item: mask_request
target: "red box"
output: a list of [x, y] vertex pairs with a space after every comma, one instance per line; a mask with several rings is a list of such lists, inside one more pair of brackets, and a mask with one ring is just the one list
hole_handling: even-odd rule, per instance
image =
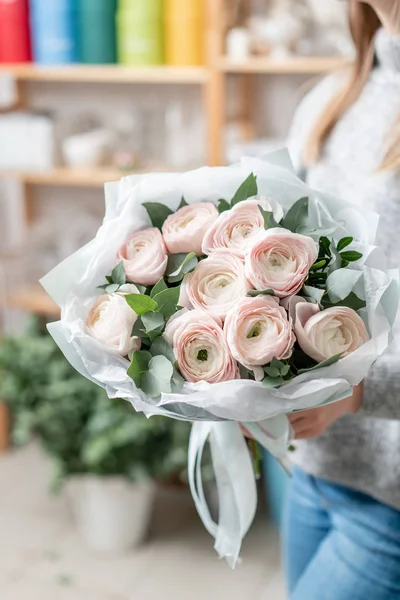
[[28, 0], [0, 0], [0, 62], [5, 63], [14, 63], [29, 62], [31, 59], [31, 50], [29, 20], [29, 13]]

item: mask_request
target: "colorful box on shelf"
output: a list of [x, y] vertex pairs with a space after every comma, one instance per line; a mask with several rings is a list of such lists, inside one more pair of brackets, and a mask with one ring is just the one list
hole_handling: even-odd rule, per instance
[[205, 53], [204, 50], [204, 14], [203, 3], [199, 0], [166, 0], [165, 10], [166, 62], [171, 65], [180, 66], [196, 66], [204, 64]]
[[53, 0], [30, 0], [31, 13], [30, 17], [34, 59], [38, 63], [47, 65], [76, 63], [79, 59], [78, 48], [78, 4], [77, 0], [59, 0], [56, 2]]
[[78, 8], [78, 24], [80, 51], [80, 58], [83, 63], [90, 64], [110, 64], [116, 62], [116, 32], [115, 19], [117, 4], [117, 0], [80, 0]]
[[161, 65], [164, 61], [163, 0], [147, 0], [143, 2], [139, 0], [120, 0], [116, 20], [117, 29], [118, 61], [123, 64], [129, 65], [144, 66]]
[[0, 62], [5, 63], [14, 63], [29, 62], [31, 59], [31, 50], [29, 24], [29, 17], [28, 0], [0, 0]]

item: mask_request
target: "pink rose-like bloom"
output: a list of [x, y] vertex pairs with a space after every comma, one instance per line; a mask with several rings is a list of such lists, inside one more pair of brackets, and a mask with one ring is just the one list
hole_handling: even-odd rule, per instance
[[321, 311], [318, 305], [305, 302], [298, 302], [295, 306], [295, 331], [299, 345], [303, 351], [317, 362], [321, 362], [338, 354], [342, 354], [342, 358], [353, 352], [368, 341], [369, 337], [364, 322], [352, 308], [337, 306]]
[[181, 288], [179, 305], [188, 308], [201, 308], [209, 311], [223, 319], [226, 315], [237, 303], [241, 298], [245, 297], [252, 287], [245, 277], [244, 266], [242, 259], [235, 255], [225, 252], [215, 252], [206, 259], [202, 260], [191, 274], [185, 276]]
[[167, 252], [162, 235], [158, 229], [154, 228], [148, 228], [136, 232], [121, 246], [117, 254], [117, 258], [118, 262], [123, 261], [126, 275], [129, 280], [144, 286], [155, 285], [164, 275], [166, 270], [168, 259]]
[[272, 289], [277, 297], [282, 298], [296, 294], [302, 287], [311, 267], [318, 257], [318, 245], [312, 238], [291, 232], [282, 228], [272, 228], [259, 235], [254, 242], [252, 247], [245, 259], [245, 271], [247, 278], [256, 290]]
[[[92, 337], [105, 346], [113, 353], [122, 356], [126, 356], [135, 351], [140, 349], [141, 345], [141, 338], [131, 336], [132, 329], [138, 317], [134, 311], [130, 308], [125, 299], [123, 293], [110, 294], [104, 294], [96, 300], [90, 311], [85, 324], [87, 333]], [[136, 292], [131, 291], [128, 293], [139, 293], [136, 288]]]
[[257, 367], [265, 366], [271, 362], [274, 357], [280, 360], [289, 358], [293, 351], [293, 347], [296, 339], [292, 329], [292, 323], [284, 308], [280, 306], [277, 298], [270, 296], [260, 296], [253, 298], [245, 298], [240, 301], [236, 308], [229, 313], [226, 319], [224, 327], [229, 347], [234, 358], [248, 369], [254, 371], [257, 379], [261, 379], [263, 375], [263, 370]]
[[214, 317], [202, 310], [198, 309], [191, 311], [184, 310], [177, 313], [169, 321], [166, 326], [165, 335], [173, 347], [175, 356], [182, 376], [188, 381], [193, 383], [201, 381], [212, 383], [224, 382], [238, 378], [238, 367], [230, 352], [222, 326], [222, 322], [218, 317]]
[[255, 236], [264, 230], [264, 219], [259, 209], [259, 205], [266, 211], [273, 212], [276, 220], [280, 221], [283, 216], [283, 210], [277, 203], [262, 197], [255, 199], [251, 199], [238, 203], [230, 210], [223, 212], [208, 231], [204, 237], [202, 249], [204, 254], [210, 254], [214, 251], [220, 249], [228, 249], [233, 251], [243, 257], [251, 247], [254, 241]]
[[162, 228], [162, 232], [167, 249], [171, 254], [180, 253], [187, 253], [194, 252], [198, 255], [202, 255], [202, 246], [203, 238], [206, 232], [215, 221], [219, 214], [215, 206], [209, 202], [200, 202], [183, 207], [166, 219]]

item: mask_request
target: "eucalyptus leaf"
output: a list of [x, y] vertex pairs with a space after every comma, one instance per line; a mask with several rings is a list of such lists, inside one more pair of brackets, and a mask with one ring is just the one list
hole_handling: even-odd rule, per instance
[[281, 371], [280, 372], [282, 377], [286, 377], [289, 373], [290, 369], [290, 365], [284, 365], [281, 369]]
[[174, 212], [167, 207], [167, 206], [160, 203], [144, 203], [143, 205], [147, 211], [151, 221], [152, 225], [157, 228], [161, 231], [165, 220]]
[[188, 204], [185, 199], [184, 196], [182, 196], [181, 201], [179, 205], [178, 209], [180, 209], [186, 206], [188, 206]]
[[253, 172], [247, 178], [240, 186], [233, 197], [231, 203], [232, 208], [236, 204], [249, 198], [257, 195], [258, 191], [257, 179]]
[[297, 232], [299, 228], [304, 226], [307, 224], [309, 199], [308, 197], [303, 197], [296, 202], [289, 210], [283, 220], [281, 224], [283, 228], [287, 229], [293, 232]]
[[111, 284], [113, 283], [112, 277], [107, 275], [105, 278], [108, 283]]
[[298, 372], [299, 375], [305, 373], [306, 373], [330, 366], [334, 364], [339, 361], [342, 355], [342, 353], [335, 355], [316, 365], [310, 368], [304, 369], [300, 369]]
[[304, 285], [303, 287], [303, 291], [306, 297], [309, 298], [316, 303], [320, 304], [325, 293], [325, 289], [320, 289], [312, 286]]
[[153, 357], [150, 352], [141, 350], [133, 353], [131, 364], [127, 372], [128, 376], [133, 380], [138, 388], [141, 388], [142, 384], [143, 376], [149, 370], [149, 364]]
[[263, 217], [264, 221], [264, 226], [265, 230], [272, 228], [280, 227], [279, 223], [276, 222], [273, 212], [269, 211], [266, 211], [263, 207], [259, 205], [258, 207]]
[[146, 338], [148, 337], [146, 331], [146, 330], [141, 318], [139, 317], [135, 322], [133, 326], [131, 334], [133, 338], [134, 337]]
[[249, 290], [247, 293], [248, 296], [252, 297], [256, 297], [262, 295], [266, 295], [275, 296], [275, 294], [274, 290], [270, 289], [266, 289], [262, 290]]
[[159, 355], [164, 356], [173, 363], [175, 360], [175, 356], [172, 347], [164, 335], [160, 336], [153, 343], [150, 349], [150, 353], [154, 356], [158, 356]]
[[155, 295], [153, 300], [157, 305], [157, 311], [163, 314], [166, 321], [170, 317], [176, 312], [180, 294], [180, 286], [172, 288], [169, 288], [160, 292]]
[[285, 365], [286, 364], [275, 357], [271, 360], [270, 367], [280, 370], [285, 366]]
[[149, 297], [141, 294], [129, 294], [124, 296], [127, 303], [137, 315], [141, 316], [149, 312], [156, 312], [159, 308], [157, 302]]
[[277, 388], [281, 386], [284, 382], [284, 381], [281, 377], [271, 378], [273, 377], [266, 376], [263, 380], [261, 385], [265, 388]]
[[145, 328], [147, 332], [158, 330], [162, 330], [165, 324], [164, 318], [162, 314], [158, 312], [149, 312], [142, 315], [141, 319]]
[[111, 284], [106, 287], [105, 290], [110, 295], [116, 292], [117, 292], [120, 287], [120, 284], [116, 283], [115, 284]]
[[231, 206], [229, 202], [228, 202], [224, 199], [220, 199], [218, 202], [217, 208], [220, 214], [227, 211], [231, 209]]
[[173, 374], [172, 378], [173, 382], [177, 388], [182, 388], [185, 383], [185, 380], [180, 373], [176, 364], [175, 362], [173, 369]]
[[[168, 264], [167, 269], [168, 279], [170, 283], [176, 283], [182, 280], [185, 274], [187, 274], [195, 269], [199, 261], [198, 260], [196, 253], [192, 252], [186, 255], [182, 254], [170, 255]], [[176, 262], [179, 262], [178, 266], [176, 268]], [[175, 270], [171, 272], [171, 269], [175, 267]]]
[[161, 292], [165, 290], [169, 288], [168, 287], [163, 278], [162, 278], [154, 285], [150, 293], [150, 297], [153, 299], [156, 294]]
[[147, 287], [136, 283], [132, 284], [135, 285], [139, 292], [139, 293], [144, 295], [146, 292]]
[[354, 238], [352, 237], [344, 237], [338, 242], [337, 247], [337, 251], [340, 252], [343, 250], [353, 242]]
[[148, 365], [148, 371], [143, 374], [141, 385], [141, 389], [151, 398], [159, 396], [162, 393], [167, 393], [171, 392], [171, 381], [173, 374], [173, 365], [165, 356], [157, 356], [152, 357]]
[[126, 277], [124, 265], [123, 261], [121, 261], [113, 270], [111, 274], [111, 276], [113, 284], [124, 285], [126, 282]]
[[278, 378], [280, 375], [280, 369], [275, 367], [270, 366], [268, 367], [264, 367], [264, 370], [267, 375], [272, 378]]
[[366, 307], [366, 302], [358, 297], [353, 291], [347, 297], [339, 301], [333, 302], [325, 295], [322, 300], [322, 304], [324, 308], [329, 308], [337, 306], [342, 306], [346, 307], [351, 308], [356, 311]]

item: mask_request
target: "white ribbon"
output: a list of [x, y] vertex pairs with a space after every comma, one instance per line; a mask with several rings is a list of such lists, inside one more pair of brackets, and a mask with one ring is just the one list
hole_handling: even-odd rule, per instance
[[[189, 447], [188, 469], [190, 489], [199, 515], [205, 527], [215, 540], [215, 549], [221, 558], [225, 558], [231, 568], [235, 568], [238, 560], [243, 539], [247, 533], [254, 519], [257, 506], [257, 492], [252, 459], [238, 422], [195, 422], [192, 428]], [[262, 446], [279, 459], [283, 458], [286, 454], [290, 436], [290, 427], [286, 416], [280, 416], [258, 423], [244, 423], [246, 428]], [[208, 438], [210, 438], [211, 452], [218, 493], [219, 509], [219, 522], [215, 523], [212, 518], [205, 498], [201, 470], [203, 452]]]

